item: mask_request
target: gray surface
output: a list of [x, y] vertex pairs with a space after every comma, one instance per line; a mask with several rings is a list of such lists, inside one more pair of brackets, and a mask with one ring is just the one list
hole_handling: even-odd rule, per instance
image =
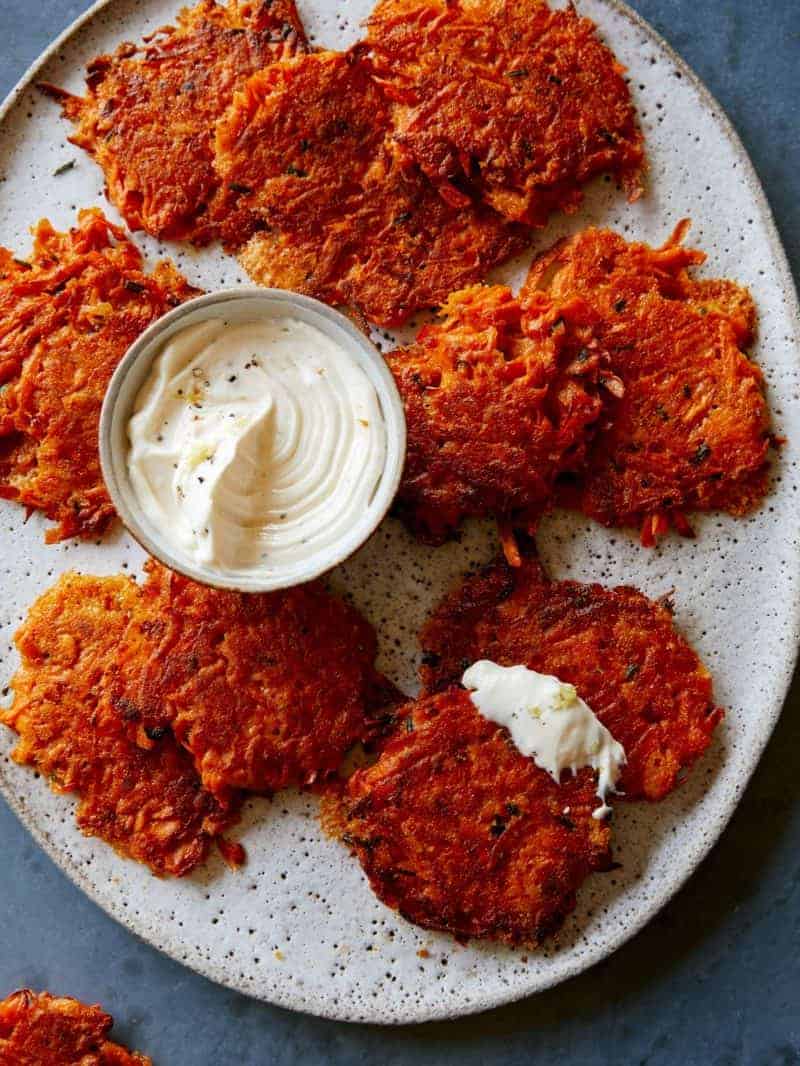
[[[229, 1063], [472, 1062], [557, 1062], [573, 1064], [779, 1064], [800, 1062], [800, 906], [800, 730], [795, 720], [800, 701], [797, 688], [742, 805], [719, 846], [683, 892], [644, 933], [612, 959], [579, 978], [533, 1000], [466, 1021], [387, 1031], [318, 1021], [260, 1005], [213, 986], [138, 942], [90, 904], [38, 850], [7, 809], [0, 803], [0, 838], [4, 860], [0, 877], [0, 994], [22, 983], [102, 1002], [118, 1019], [117, 1033], [153, 1056], [157, 1066], [215, 1066]], [[733, 119], [761, 174], [796, 274], [800, 266], [800, 128], [797, 97], [800, 86], [800, 7], [795, 0], [641, 0], [635, 5], [696, 69]], [[65, 0], [2, 0], [0, 7], [0, 90], [6, 91], [49, 40], [85, 6]]]

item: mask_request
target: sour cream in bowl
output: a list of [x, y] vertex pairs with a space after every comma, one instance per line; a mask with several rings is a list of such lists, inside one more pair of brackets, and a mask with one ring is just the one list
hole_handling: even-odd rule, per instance
[[268, 591], [309, 581], [338, 565], [364, 543], [384, 517], [396, 493], [404, 465], [406, 432], [403, 408], [394, 381], [379, 352], [344, 316], [313, 299], [288, 292], [247, 288], [206, 295], [181, 305], [154, 324], [136, 341], [117, 368], [106, 395], [100, 422], [100, 455], [105, 481], [120, 518], [143, 547], [171, 568], [205, 584], [247, 591]]

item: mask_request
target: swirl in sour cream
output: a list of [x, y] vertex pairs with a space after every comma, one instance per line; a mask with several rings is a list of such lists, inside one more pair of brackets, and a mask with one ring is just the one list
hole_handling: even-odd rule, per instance
[[387, 458], [387, 433], [378, 395], [364, 368], [314, 325], [284, 315], [243, 324], [216, 319], [191, 325], [173, 336], [156, 358], [138, 397], [128, 426], [130, 479], [141, 508], [161, 535], [192, 562], [229, 575], [268, 575], [308, 558], [337, 542], [369, 505]]

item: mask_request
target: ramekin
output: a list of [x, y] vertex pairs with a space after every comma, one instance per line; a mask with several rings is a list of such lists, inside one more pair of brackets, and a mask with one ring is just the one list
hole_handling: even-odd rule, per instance
[[[167, 567], [203, 584], [246, 592], [268, 592], [313, 580], [345, 561], [364, 544], [385, 517], [398, 490], [406, 454], [406, 426], [403, 405], [394, 380], [380, 352], [345, 316], [315, 299], [284, 290], [241, 287], [214, 292], [189, 300], [157, 320], [133, 343], [117, 367], [104, 398], [99, 427], [99, 447], [102, 472], [110, 497], [122, 522], [143, 548]], [[199, 322], [217, 318], [242, 322], [287, 315], [314, 326], [338, 344], [344, 353], [364, 369], [377, 392], [386, 426], [387, 444], [384, 469], [368, 506], [339, 540], [312, 556], [268, 575], [232, 573], [200, 565], [171, 545], [163, 530], [157, 529], [142, 509], [130, 479], [128, 465], [129, 442], [127, 431], [134, 404], [158, 354], [175, 333]]]

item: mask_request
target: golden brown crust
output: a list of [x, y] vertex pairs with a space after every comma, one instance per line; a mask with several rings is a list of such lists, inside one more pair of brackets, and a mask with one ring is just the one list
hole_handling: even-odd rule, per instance
[[353, 54], [328, 51], [298, 57], [273, 65], [254, 75], [235, 93], [232, 105], [216, 129], [216, 168], [227, 184], [242, 188], [241, 196], [269, 223], [292, 228], [314, 224], [333, 226], [347, 214], [352, 200], [362, 200], [363, 187], [383, 148], [389, 121], [387, 104], [379, 88]]
[[493, 212], [483, 207], [456, 210], [445, 204], [415, 167], [402, 168], [389, 143], [390, 115], [387, 101], [355, 53], [322, 52], [279, 63], [254, 76], [235, 97], [232, 105], [217, 127], [216, 164], [225, 186], [239, 191], [239, 198], [260, 219], [261, 229], [241, 252], [241, 261], [252, 278], [263, 285], [295, 289], [334, 304], [349, 305], [379, 325], [398, 326], [417, 309], [441, 303], [451, 291], [482, 278], [492, 266], [525, 247], [528, 237], [521, 228], [508, 226]]
[[203, 788], [189, 756], [168, 730], [141, 731], [126, 704], [118, 699], [118, 677], [128, 669], [124, 637], [130, 626], [141, 624], [141, 597], [134, 581], [124, 577], [97, 578], [68, 573], [37, 600], [15, 638], [23, 663], [12, 682], [13, 706], [0, 710], [0, 721], [20, 734], [13, 758], [42, 772], [57, 791], [76, 793], [80, 799], [76, 820], [86, 834], [100, 837], [127, 856], [147, 864], [156, 874], [182, 876], [204, 860], [217, 837], [236, 820], [237, 798], [229, 795], [224, 806]]
[[[41, 770], [58, 790], [80, 795], [79, 826], [161, 873], [184, 874], [204, 859], [212, 842], [235, 820], [243, 788], [268, 793], [290, 786], [308, 786], [334, 775], [350, 747], [383, 734], [403, 694], [375, 670], [376, 640], [374, 630], [355, 610], [314, 583], [271, 594], [245, 595], [200, 586], [150, 561], [145, 585], [124, 577], [98, 578], [68, 573], [35, 603], [16, 638], [24, 663], [12, 683], [15, 698], [10, 709], [0, 710], [0, 720], [21, 735], [13, 758]], [[234, 866], [244, 858], [240, 847], [221, 842], [222, 854]]]
[[91, 154], [104, 171], [108, 196], [133, 230], [142, 229], [160, 238], [188, 238], [202, 244], [220, 236], [235, 243], [244, 240], [252, 223], [246, 210], [235, 211], [213, 169], [213, 126], [230, 102], [234, 89], [253, 73], [307, 47], [304, 31], [293, 0], [203, 0], [193, 8], [181, 10], [174, 25], [161, 28], [140, 47], [124, 42], [113, 54], [96, 57], [89, 66], [86, 97], [77, 97], [49, 88], [62, 102], [65, 115], [78, 127], [71, 140]]
[[684, 513], [720, 509], [739, 516], [756, 507], [767, 491], [769, 423], [762, 373], [741, 350], [753, 340], [756, 311], [748, 290], [728, 280], [695, 280], [688, 270], [705, 259], [702, 253], [680, 246], [688, 225], [683, 223], [661, 249], [627, 241], [608, 230], [589, 229], [559, 244], [534, 261], [520, 300], [540, 299], [543, 292], [555, 299], [584, 298], [601, 318], [600, 334], [614, 370], [624, 384], [624, 396], [610, 402], [607, 420], [596, 436], [589, 453], [587, 469], [575, 483], [564, 485], [559, 499], [608, 526], [641, 526], [643, 543], [650, 544], [673, 523], [682, 532], [691, 533]]
[[406, 716], [384, 747], [375, 765], [357, 771], [347, 783], [341, 804], [344, 839], [358, 857], [376, 894], [410, 921], [427, 928], [446, 931], [458, 937], [489, 937], [515, 944], [536, 944], [558, 929], [575, 904], [575, 892], [591, 871], [609, 868], [609, 824], [591, 817], [597, 805], [595, 774], [586, 769], [559, 784], [516, 749], [506, 732], [478, 714], [465, 690], [452, 688], [403, 707]]
[[419, 635], [423, 650], [422, 680], [425, 692], [433, 692], [459, 681], [466, 666], [484, 657], [505, 666], [521, 664], [571, 683], [626, 751], [627, 761], [618, 785], [628, 799], [660, 800], [677, 785], [683, 773], [705, 751], [724, 712], [714, 704], [711, 677], [685, 639], [676, 631], [668, 608], [627, 587], [610, 588], [571, 581], [548, 581], [537, 559], [527, 557], [518, 568], [499, 561], [464, 581], [437, 608]]
[[0, 1066], [153, 1066], [149, 1057], [130, 1051], [108, 1039], [114, 1020], [98, 1006], [87, 1006], [70, 997], [57, 997], [47, 993], [35, 993], [28, 989], [20, 989], [0, 1002]]
[[58, 234], [46, 220], [38, 223], [31, 260], [23, 265], [6, 249], [0, 250], [0, 387], [0, 496], [16, 500], [28, 509], [40, 509], [56, 524], [45, 537], [50, 542], [73, 536], [95, 537], [103, 533], [115, 515], [101, 476], [97, 440], [100, 411], [108, 381], [127, 348], [146, 327], [171, 308], [195, 293], [170, 262], [164, 261], [146, 275], [139, 250], [96, 209], [80, 212], [77, 228]]
[[270, 793], [289, 786], [309, 785], [335, 772], [350, 746], [367, 739], [384, 726], [384, 707], [396, 697], [374, 667], [376, 640], [374, 630], [355, 609], [327, 593], [318, 582], [264, 595], [246, 595], [203, 587], [150, 561], [142, 595], [145, 632], [130, 630], [125, 641], [131, 650], [120, 693], [134, 720], [149, 731], [169, 729], [192, 755], [206, 788], [223, 801], [233, 787]]
[[387, 356], [405, 406], [408, 434], [407, 460], [397, 510], [418, 535], [432, 543], [442, 543], [465, 516], [494, 514], [501, 520], [512, 516], [533, 526], [549, 500], [557, 473], [581, 468], [586, 446], [603, 406], [599, 381], [605, 380], [606, 358], [596, 342], [593, 313], [580, 301], [558, 304], [544, 299], [524, 311], [506, 286], [475, 286], [452, 295], [442, 309], [440, 322], [423, 327], [414, 343]]
[[580, 186], [598, 172], [612, 172], [622, 181], [632, 199], [641, 194], [640, 173], [644, 164], [643, 146], [622, 67], [598, 37], [594, 23], [578, 15], [573, 7], [552, 11], [543, 0], [382, 0], [370, 15], [366, 43], [375, 72], [395, 102], [396, 138], [403, 151], [419, 164], [449, 202], [462, 206], [474, 194], [509, 219], [541, 227], [554, 209], [575, 210], [581, 199]]

